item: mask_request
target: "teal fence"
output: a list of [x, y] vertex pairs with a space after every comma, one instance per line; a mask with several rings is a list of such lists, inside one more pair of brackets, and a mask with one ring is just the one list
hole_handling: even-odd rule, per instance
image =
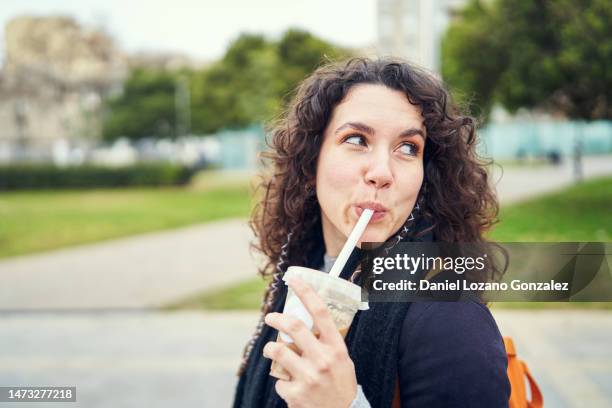
[[488, 125], [479, 131], [481, 142], [479, 147], [480, 153], [495, 160], [516, 158], [522, 156], [540, 157], [554, 152], [564, 156], [572, 155], [576, 144], [580, 144], [583, 154], [607, 154], [612, 153], [612, 121], [595, 121], [593, 122], [531, 122], [502, 124], [496, 123]]
[[[612, 121], [596, 121], [594, 122], [548, 122], [498, 123], [490, 124], [479, 130], [480, 143], [479, 148], [480, 154], [498, 160], [509, 160], [521, 157], [540, 157], [548, 155], [554, 152], [562, 156], [571, 156], [578, 142], [584, 154], [612, 154]], [[221, 168], [236, 170], [257, 168], [259, 164], [258, 153], [265, 148], [264, 130], [262, 126], [255, 125], [241, 130], [230, 130], [219, 132], [215, 136], [220, 142], [220, 154], [217, 163]]]
[[239, 130], [232, 130], [222, 131], [216, 134], [216, 136], [220, 142], [220, 151], [219, 164], [221, 168], [235, 170], [255, 169], [258, 165], [258, 154], [264, 147], [264, 131], [262, 127], [257, 125]]

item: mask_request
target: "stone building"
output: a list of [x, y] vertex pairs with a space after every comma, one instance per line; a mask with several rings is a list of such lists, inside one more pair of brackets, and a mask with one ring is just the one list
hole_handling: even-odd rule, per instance
[[100, 31], [85, 28], [68, 16], [42, 17], [23, 16], [11, 20], [5, 27], [5, 50], [4, 63], [0, 71], [0, 161], [44, 158], [58, 142], [64, 143], [81, 142], [99, 137], [101, 126], [101, 102], [106, 96], [120, 91], [127, 72], [127, 58], [120, 51], [111, 37]]

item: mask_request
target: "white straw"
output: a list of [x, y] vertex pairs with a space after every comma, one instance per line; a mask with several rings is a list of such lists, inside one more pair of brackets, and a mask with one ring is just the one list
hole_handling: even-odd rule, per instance
[[372, 209], [364, 209], [357, 223], [353, 229], [340, 253], [337, 258], [329, 273], [332, 277], [339, 277], [340, 274], [353, 250], [368, 224], [374, 212]]

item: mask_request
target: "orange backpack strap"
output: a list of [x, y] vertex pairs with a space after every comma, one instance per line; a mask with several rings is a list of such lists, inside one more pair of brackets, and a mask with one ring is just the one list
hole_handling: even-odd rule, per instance
[[543, 407], [543, 398], [539, 387], [532, 376], [527, 365], [524, 361], [521, 361], [523, 368], [529, 383], [532, 401], [528, 403], [528, 408], [539, 408]]
[[[526, 407], [529, 408], [539, 408], [543, 407], [543, 398], [540, 390], [535, 380], [531, 374], [525, 362], [517, 358], [515, 348], [511, 337], [503, 337], [508, 360], [508, 367], [507, 372], [511, 387], [511, 394], [509, 402], [510, 408]], [[531, 401], [527, 401], [525, 382], [525, 376], [530, 386]]]
[[512, 338], [504, 335], [503, 339], [506, 351], [508, 357], [512, 357], [516, 356], [516, 353]]

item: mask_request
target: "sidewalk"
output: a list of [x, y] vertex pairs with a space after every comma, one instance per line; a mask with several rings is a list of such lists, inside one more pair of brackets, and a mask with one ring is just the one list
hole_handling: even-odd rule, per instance
[[[127, 407], [140, 406], [153, 408], [173, 406], [189, 408], [230, 406], [237, 379], [235, 375], [243, 347], [250, 337], [258, 319], [257, 313], [226, 312], [222, 313], [187, 312], [47, 313], [0, 313], [0, 385], [77, 386], [77, 404], [51, 403], [48, 407]], [[513, 336], [519, 357], [526, 360], [542, 389], [546, 407], [606, 408], [612, 406], [612, 322], [612, 313], [605, 311], [518, 311], [493, 309], [502, 334]], [[2, 406], [20, 408], [20, 404], [3, 404]]]
[[244, 220], [235, 219], [167, 231], [147, 234], [45, 253], [14, 258], [0, 262], [0, 310], [63, 309], [133, 309], [157, 307], [203, 290], [232, 284], [256, 275], [256, 261], [251, 257], [248, 249], [252, 234]]
[[[495, 184], [499, 199], [502, 204], [508, 204], [558, 190], [568, 186], [574, 183], [574, 170], [571, 158], [566, 158], [560, 166], [547, 165], [525, 168], [509, 167], [502, 170], [498, 167], [494, 167], [491, 177], [493, 184]], [[607, 175], [612, 175], [612, 154], [602, 156], [591, 156], [583, 159], [583, 173], [584, 179]]]

